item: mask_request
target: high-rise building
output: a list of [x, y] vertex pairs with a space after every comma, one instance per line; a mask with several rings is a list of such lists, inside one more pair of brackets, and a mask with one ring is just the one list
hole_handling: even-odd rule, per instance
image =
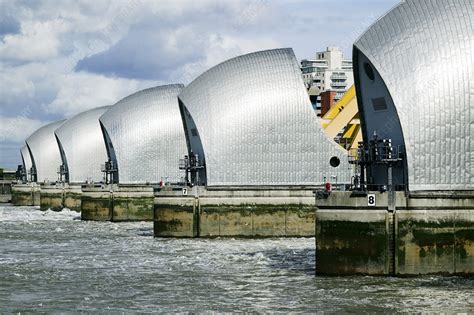
[[354, 82], [353, 78], [352, 61], [344, 59], [342, 51], [336, 47], [327, 47], [326, 51], [318, 52], [316, 54], [315, 59], [303, 59], [301, 62], [301, 67], [302, 75], [312, 103], [319, 116], [321, 109], [321, 93], [327, 91], [334, 91], [335, 93], [334, 101], [336, 102], [341, 99], [345, 92], [352, 86]]

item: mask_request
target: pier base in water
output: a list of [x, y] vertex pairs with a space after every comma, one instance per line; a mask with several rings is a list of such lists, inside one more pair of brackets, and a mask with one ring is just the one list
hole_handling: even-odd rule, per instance
[[74, 211], [81, 211], [81, 195], [82, 193], [80, 185], [71, 185], [64, 183], [58, 183], [54, 185], [45, 185], [41, 186], [40, 197], [40, 210], [46, 210], [50, 209], [54, 211], [59, 211], [64, 208], [68, 208]]
[[316, 215], [316, 273], [328, 275], [350, 275], [354, 274], [407, 276], [427, 274], [474, 275], [474, 194], [469, 192], [449, 195], [434, 192], [413, 194], [407, 196], [401, 192], [396, 194], [396, 211], [387, 211], [387, 193], [374, 193], [377, 201], [375, 207], [368, 207], [367, 196], [354, 197], [350, 192], [334, 192], [326, 199], [318, 199]]
[[314, 221], [315, 211], [313, 190], [294, 189], [266, 190], [235, 189], [219, 190], [208, 190], [202, 187], [194, 187], [185, 195], [180, 191], [160, 191], [155, 194], [154, 213], [154, 237], [309, 237], [314, 236]]
[[40, 206], [40, 185], [33, 183], [29, 183], [27, 184], [14, 184], [12, 187], [12, 194], [11, 198], [12, 200], [12, 204], [18, 206]]
[[116, 222], [125, 221], [151, 221], [153, 218], [153, 202], [154, 198], [152, 186], [147, 186], [131, 185], [127, 186], [119, 185], [105, 185], [96, 187], [83, 187], [81, 201], [81, 217], [83, 220], [106, 221], [112, 221]]

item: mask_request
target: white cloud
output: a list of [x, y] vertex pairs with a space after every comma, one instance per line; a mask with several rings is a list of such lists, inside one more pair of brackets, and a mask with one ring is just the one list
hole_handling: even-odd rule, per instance
[[[173, 0], [154, 1], [146, 0], [115, 1], [111, 0], [90, 1], [83, 0], [41, 0], [33, 2], [4, 2], [1, 7], [21, 23], [21, 33], [5, 35], [0, 41], [0, 115], [13, 116], [26, 104], [34, 104], [37, 116], [44, 120], [56, 119], [76, 113], [80, 110], [112, 103], [129, 93], [154, 84], [147, 79], [187, 83], [206, 70], [220, 62], [238, 55], [259, 50], [280, 47], [293, 47], [307, 51], [302, 57], [310, 57], [316, 47], [337, 44], [329, 41], [313, 40], [327, 34], [333, 39], [339, 36], [325, 29], [314, 30], [313, 25], [323, 26], [329, 22], [340, 24], [335, 3], [329, 16], [321, 5], [328, 6], [330, 1], [324, 1], [313, 10], [303, 2], [273, 2], [269, 0], [226, 1], [206, 0], [195, 1]], [[77, 61], [86, 61], [86, 67], [77, 68], [93, 72], [74, 72]]]
[[9, 117], [0, 117], [0, 142], [22, 142], [36, 130], [40, 127], [46, 123], [39, 120], [33, 119], [26, 117], [28, 111], [25, 111], [25, 116]]
[[22, 99], [26, 99], [34, 97], [35, 93], [35, 84], [27, 77], [17, 76], [14, 70], [13, 73], [7, 73], [2, 71], [0, 74], [0, 86], [3, 88], [0, 88], [0, 97], [1, 101], [5, 104], [13, 104], [18, 103], [18, 101]]
[[67, 27], [62, 20], [57, 19], [45, 22], [23, 22], [21, 28], [21, 34], [6, 35], [3, 41], [0, 45], [0, 58], [9, 60], [28, 61], [45, 60], [57, 57], [59, 53], [60, 43], [58, 37], [60, 33], [66, 31]]
[[124, 97], [140, 90], [158, 84], [148, 81], [141, 81], [128, 79], [107, 77], [100, 75], [81, 72], [62, 75], [57, 77], [58, 92], [56, 98], [52, 102], [45, 106], [45, 110], [50, 113], [59, 113], [65, 117], [69, 117], [85, 110], [101, 106], [112, 105]]
[[[68, 0], [0, 1], [2, 20], [5, 30], [0, 37], [0, 143], [5, 140], [22, 142], [35, 129], [45, 122], [69, 117], [83, 110], [114, 103], [126, 95], [147, 87], [164, 83], [180, 82], [187, 83], [211, 67], [229, 58], [259, 50], [280, 47], [294, 47], [299, 58], [310, 58], [315, 51], [329, 45], [342, 45], [348, 53], [353, 38], [365, 29], [365, 22], [370, 22], [400, 0], [329, 1], [318, 0], [318, 4], [302, 1], [245, 0], [233, 1], [209, 0], [130, 0], [126, 1], [106, 0]], [[90, 72], [75, 72], [77, 61], [89, 61]], [[14, 165], [13, 161], [5, 160], [5, 151], [0, 150], [0, 164]], [[146, 81], [150, 78], [163, 80], [159, 82]]]
[[36, 62], [34, 63], [28, 63], [17, 66], [13, 66], [9, 65], [4, 67], [0, 74], [0, 116], [12, 116], [20, 115], [27, 107], [32, 117], [36, 117], [42, 120], [48, 120], [52, 118], [43, 115], [42, 106], [54, 99], [57, 89], [56, 79], [58, 74], [49, 63], [42, 63]]
[[175, 70], [170, 77], [176, 80], [176, 81], [188, 83], [210, 68], [228, 59], [244, 54], [266, 49], [281, 48], [281, 44], [273, 39], [265, 39], [253, 40], [235, 36], [221, 35], [211, 33], [203, 52], [204, 58], [196, 62], [189, 62], [184, 64]]

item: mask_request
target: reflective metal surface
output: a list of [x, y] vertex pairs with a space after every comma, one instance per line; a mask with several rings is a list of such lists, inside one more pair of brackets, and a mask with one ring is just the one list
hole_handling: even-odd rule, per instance
[[[471, 137], [474, 131], [474, 57], [474, 0], [407, 0], [402, 2], [371, 26], [355, 43], [355, 52], [359, 51], [368, 58], [383, 80], [393, 100], [400, 122], [406, 147], [408, 171], [408, 181], [410, 190], [474, 189], [474, 143]], [[373, 106], [366, 102], [365, 108]]]
[[103, 177], [101, 166], [107, 159], [106, 149], [103, 136], [99, 122], [99, 117], [111, 106], [104, 106], [83, 112], [69, 119], [60, 127], [56, 129], [55, 133], [64, 153], [65, 161], [62, 162], [68, 167], [68, 173], [69, 183], [74, 183], [97, 182], [102, 181]]
[[151, 88], [138, 92], [123, 99], [114, 105], [100, 117], [100, 121], [109, 136], [113, 146], [110, 150], [114, 150], [118, 171], [119, 183], [158, 183], [161, 179], [171, 182], [177, 182], [184, 176], [178, 167], [179, 160], [187, 153], [184, 131], [179, 109], [177, 96], [183, 87], [180, 83]]
[[31, 180], [30, 179], [32, 164], [32, 162], [30, 154], [26, 145], [25, 145], [20, 149], [23, 165], [25, 172], [27, 181]]
[[[324, 177], [334, 182], [336, 175], [339, 182], [348, 182], [350, 178], [346, 154], [341, 148], [325, 136], [317, 117], [313, 110], [301, 76], [299, 66], [292, 49], [276, 49], [248, 54], [224, 62], [212, 68], [193, 81], [179, 95], [180, 100], [190, 115], [185, 115], [188, 125], [195, 125], [197, 130], [188, 133], [188, 138], [192, 138], [192, 133], [199, 135], [206, 164], [207, 186], [233, 185], [244, 186], [267, 185], [309, 185], [323, 183]], [[342, 163], [336, 168], [330, 167], [329, 160], [336, 155]], [[193, 152], [199, 152], [199, 148], [192, 147]]]
[[44, 126], [35, 131], [30, 137], [26, 139], [26, 143], [30, 150], [33, 165], [35, 165], [37, 174], [37, 183], [48, 182], [55, 182], [58, 178], [58, 169], [62, 162], [58, 145], [55, 136], [54, 131], [67, 120], [62, 120]]

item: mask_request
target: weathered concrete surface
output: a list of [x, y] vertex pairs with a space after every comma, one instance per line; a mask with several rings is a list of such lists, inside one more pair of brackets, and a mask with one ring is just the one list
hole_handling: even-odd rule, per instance
[[50, 209], [54, 211], [59, 211], [63, 209], [63, 188], [60, 184], [56, 185], [42, 185], [40, 192], [40, 209], [44, 211]]
[[222, 204], [216, 205], [199, 205], [200, 213], [199, 236], [204, 237], [231, 236], [264, 237], [283, 237], [314, 236], [314, 216], [315, 208], [311, 206], [298, 204], [292, 205], [244, 204], [238, 206]]
[[157, 237], [198, 237], [198, 222], [196, 219], [197, 204], [194, 198], [189, 198], [185, 197], [181, 198], [165, 197], [160, 197], [158, 202], [155, 197], [154, 214], [154, 235]]
[[13, 181], [11, 180], [0, 180], [0, 203], [8, 203], [12, 202], [12, 189]]
[[80, 185], [69, 185], [64, 188], [63, 203], [63, 207], [67, 208], [74, 211], [80, 212], [81, 210], [81, 201], [82, 189]]
[[396, 248], [398, 257], [397, 264], [397, 275], [436, 274], [474, 274], [474, 210], [439, 210], [435, 211], [425, 210], [401, 210], [396, 213], [398, 228], [397, 244]]
[[154, 196], [153, 191], [153, 187], [149, 186], [118, 186], [112, 193], [113, 202], [112, 203], [113, 208], [112, 215], [112, 221], [118, 222], [123, 221], [152, 221], [153, 219]]
[[86, 186], [82, 188], [81, 203], [81, 220], [104, 221], [110, 221], [112, 217], [112, 194], [107, 186], [105, 187], [88, 187]]
[[12, 204], [19, 206], [40, 206], [40, 186], [35, 183], [29, 183], [27, 184], [16, 184], [12, 186]]
[[1, 194], [0, 197], [0, 203], [10, 203], [12, 200], [12, 195], [10, 194]]
[[182, 196], [181, 191], [163, 191], [155, 194], [154, 233], [156, 237], [217, 237], [221, 236], [244, 237], [314, 236], [314, 220], [315, 214], [314, 199], [312, 190], [223, 190], [207, 190], [200, 187], [194, 187], [187, 196]]
[[474, 275], [474, 192], [454, 192], [450, 194], [445, 192], [424, 192], [407, 196], [403, 193], [396, 193], [396, 212], [387, 211], [388, 193], [376, 193], [377, 207], [367, 207], [367, 196], [353, 197], [350, 192], [332, 192], [327, 199], [317, 199], [316, 224], [316, 274], [344, 275], [357, 274], [406, 276], [426, 274]]
[[64, 183], [59, 183], [55, 185], [45, 185], [41, 186], [40, 195], [40, 210], [46, 210], [50, 209], [54, 211], [59, 211], [64, 208], [68, 208], [74, 211], [81, 211], [81, 195], [82, 193], [81, 186], [77, 185], [71, 185]]
[[122, 221], [149, 221], [153, 220], [153, 204], [154, 198], [152, 186], [139, 186], [103, 185], [105, 186], [91, 187], [84, 186], [82, 189], [81, 204], [81, 218], [84, 220], [107, 221], [121, 222]]
[[388, 266], [387, 235], [386, 231], [387, 219], [387, 212], [384, 210], [349, 210], [316, 210], [316, 274], [337, 275], [360, 274], [383, 275], [388, 273]]

